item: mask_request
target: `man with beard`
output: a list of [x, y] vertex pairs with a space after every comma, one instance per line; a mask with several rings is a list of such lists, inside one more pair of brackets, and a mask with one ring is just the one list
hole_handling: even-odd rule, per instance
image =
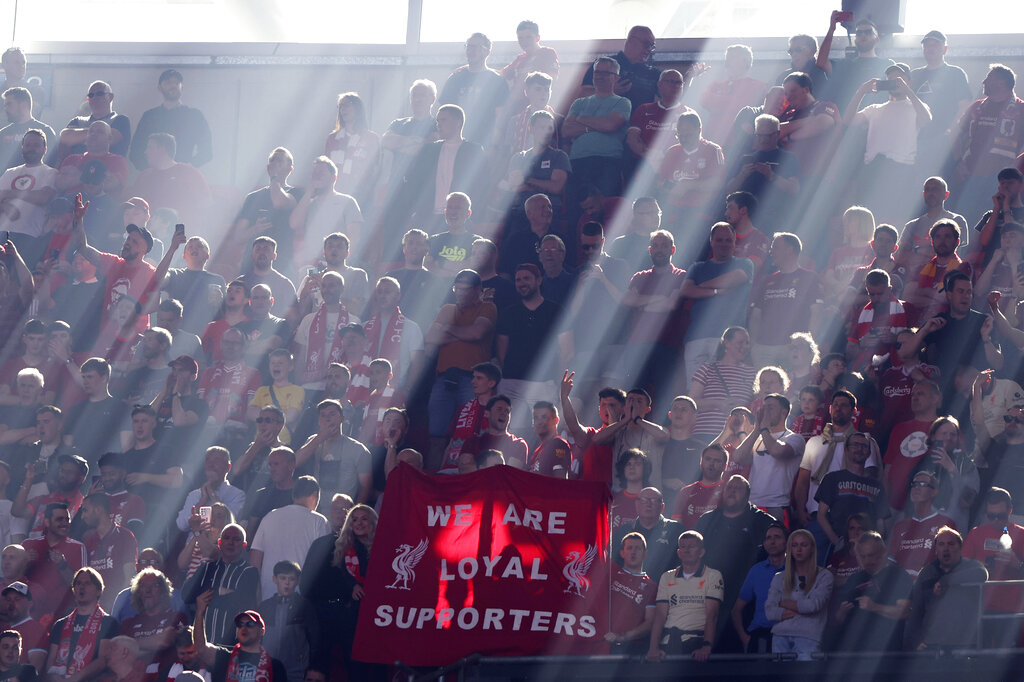
[[325, 399], [337, 400], [342, 406], [344, 418], [343, 431], [346, 435], [352, 435], [355, 425], [361, 424], [363, 417], [363, 408], [354, 406], [346, 397], [352, 377], [351, 370], [342, 363], [333, 362], [327, 367], [323, 390], [307, 390], [304, 409], [299, 421], [293, 432], [293, 443], [302, 443], [318, 429], [318, 404]]
[[250, 291], [252, 287], [258, 284], [267, 284], [271, 289], [274, 300], [272, 311], [276, 314], [284, 314], [296, 299], [296, 292], [293, 282], [273, 266], [278, 257], [277, 243], [273, 238], [261, 236], [254, 239], [250, 255], [251, 270], [241, 275], [238, 279], [243, 282]]
[[[342, 301], [346, 308], [361, 315], [366, 305], [369, 294], [368, 276], [365, 270], [350, 265], [346, 262], [350, 254], [350, 238], [341, 232], [334, 232], [324, 237], [322, 256], [316, 263], [320, 273], [331, 271], [341, 275], [345, 283]], [[313, 274], [311, 268], [299, 285], [299, 313], [304, 316], [319, 307], [323, 300], [320, 289], [319, 274]]]
[[[497, 327], [497, 359], [502, 371], [502, 391], [514, 401], [530, 406], [538, 401], [552, 399], [555, 394], [553, 382], [547, 378], [554, 375], [555, 349], [550, 346], [562, 308], [546, 299], [540, 293], [542, 278], [539, 268], [532, 263], [522, 263], [515, 268], [515, 285], [521, 301], [500, 311]], [[567, 330], [557, 335], [559, 366], [567, 366], [572, 356], [572, 331]]]
[[922, 193], [926, 213], [906, 223], [899, 239], [898, 253], [901, 265], [911, 272], [917, 272], [935, 255], [929, 234], [932, 226], [940, 220], [950, 220], [956, 223], [960, 229], [961, 241], [958, 248], [963, 252], [968, 245], [969, 233], [968, 225], [964, 216], [947, 210], [946, 204], [949, 194], [947, 183], [942, 177], [932, 176], [925, 180]]
[[129, 158], [138, 170], [145, 170], [148, 166], [145, 153], [145, 147], [151, 134], [160, 132], [172, 134], [176, 142], [175, 160], [198, 167], [212, 159], [212, 142], [210, 128], [204, 116], [200, 110], [181, 104], [183, 78], [181, 73], [175, 69], [167, 69], [161, 73], [158, 79], [158, 87], [163, 99], [161, 105], [145, 111], [140, 119], [128, 154]]
[[855, 515], [866, 514], [876, 527], [883, 527], [883, 520], [890, 516], [888, 497], [879, 478], [867, 475], [865, 464], [871, 453], [871, 438], [866, 434], [857, 432], [850, 435], [846, 440], [845, 461], [843, 469], [827, 474], [822, 480], [815, 497], [819, 504], [817, 520], [834, 548], [841, 545], [841, 533], [846, 529], [849, 519]]
[[21, 165], [10, 163], [0, 155], [0, 163], [9, 163], [9, 168], [0, 177], [0, 202], [4, 202], [13, 210], [5, 211], [2, 228], [20, 234], [23, 238], [19, 243], [24, 245], [23, 251], [27, 262], [34, 264], [42, 255], [49, 237], [42, 239], [24, 239], [24, 237], [39, 238], [43, 236], [43, 226], [47, 219], [46, 211], [47, 205], [56, 193], [55, 183], [58, 172], [42, 163], [47, 143], [45, 135], [38, 128], [30, 128], [20, 139], [19, 157], [24, 160]]
[[55, 489], [46, 494], [27, 499], [28, 494], [31, 489], [33, 481], [32, 477], [26, 477], [25, 481], [12, 502], [11, 515], [29, 519], [30, 538], [41, 538], [45, 533], [46, 514], [51, 504], [58, 503], [66, 505], [70, 514], [76, 514], [84, 499], [80, 489], [88, 474], [89, 466], [83, 458], [77, 455], [63, 454], [58, 457], [59, 466]]
[[[32, 595], [28, 586], [22, 582], [14, 582], [0, 593], [4, 601], [4, 610], [10, 629], [18, 632], [21, 636], [21, 652], [17, 662], [29, 664], [39, 672], [45, 663], [48, 649], [47, 634], [40, 622], [29, 615], [33, 604]], [[0, 644], [0, 669], [10, 665], [10, 661], [3, 661], [4, 647]], [[0, 675], [0, 680], [5, 679], [4, 675]], [[0, 634], [0, 643], [4, 639]]]
[[684, 290], [686, 273], [670, 261], [676, 250], [674, 239], [667, 230], [658, 230], [650, 233], [648, 249], [652, 268], [634, 273], [620, 303], [634, 312], [626, 348], [628, 355], [624, 368], [627, 376], [638, 379], [630, 383], [641, 385], [650, 372], [652, 383], [659, 376], [658, 385], [667, 380], [665, 368], [673, 366], [679, 339], [677, 303], [680, 292]]
[[486, 401], [486, 409], [484, 416], [486, 426], [480, 434], [470, 438], [463, 444], [461, 452], [475, 456], [487, 449], [501, 451], [506, 464], [518, 468], [525, 468], [528, 456], [528, 446], [526, 441], [508, 430], [511, 417], [512, 403], [510, 397], [503, 395], [497, 395]]
[[134, 572], [134, 567], [138, 557], [138, 544], [132, 532], [111, 520], [111, 502], [107, 493], [97, 492], [87, 497], [82, 506], [82, 518], [91, 531], [85, 535], [83, 542], [87, 548], [89, 565], [100, 573], [108, 590], [101, 598], [103, 605], [110, 609], [118, 592], [128, 585]]
[[157, 327], [152, 327], [144, 332], [137, 353], [130, 366], [134, 366], [120, 382], [115, 391], [115, 395], [126, 403], [137, 404], [149, 404], [159, 395], [166, 384], [171, 371], [168, 364], [168, 353], [173, 339], [167, 330]]
[[[857, 404], [855, 396], [847, 390], [838, 390], [832, 396], [830, 407], [830, 423], [826, 424], [822, 434], [807, 440], [793, 489], [794, 510], [802, 525], [813, 533], [818, 547], [825, 547], [828, 540], [817, 519], [818, 503], [815, 498], [819, 485], [827, 473], [842, 469], [847, 438], [856, 431], [852, 418]], [[873, 468], [877, 471], [881, 463], [881, 458], [876, 445], [872, 439], [870, 456], [865, 465], [867, 469]], [[823, 565], [825, 560], [824, 553], [819, 551], [819, 563]]]
[[[106, 280], [106, 289], [104, 297], [103, 326], [111, 325], [111, 316], [118, 301], [123, 297], [128, 296], [139, 301], [143, 300], [151, 285], [156, 268], [144, 260], [144, 256], [152, 249], [154, 239], [145, 227], [130, 225], [125, 229], [125, 237], [120, 256], [99, 251], [89, 245], [83, 220], [87, 211], [88, 203], [83, 204], [79, 194], [74, 210], [73, 231], [69, 248], [76, 250], [87, 260], [96, 266], [97, 270]], [[139, 315], [137, 326], [140, 330], [148, 326], [148, 317]], [[101, 331], [101, 338], [105, 338]]]
[[341, 360], [342, 350], [342, 331], [348, 324], [358, 324], [360, 320], [355, 314], [347, 310], [341, 299], [345, 288], [345, 281], [341, 275], [329, 270], [320, 277], [320, 291], [323, 301], [317, 310], [309, 313], [302, 319], [295, 332], [294, 341], [297, 351], [295, 355], [300, 367], [295, 380], [307, 390], [316, 390], [323, 387], [323, 374], [327, 365]]
[[[404, 234], [401, 241], [403, 258], [402, 267], [388, 271], [385, 276], [394, 278], [401, 286], [401, 297], [400, 304], [404, 312], [423, 328], [427, 327], [433, 319], [438, 301], [444, 297], [440, 278], [424, 266], [424, 260], [430, 251], [429, 235], [421, 229], [413, 228]], [[495, 246], [494, 256], [496, 259], [497, 251]]]
[[268, 385], [271, 381], [269, 374], [269, 352], [287, 346], [286, 342], [291, 336], [291, 329], [285, 319], [271, 313], [275, 302], [270, 287], [265, 284], [257, 284], [250, 290], [247, 319], [235, 325], [246, 335], [248, 340], [246, 356], [246, 362], [251, 366], [258, 369]]
[[[954, 221], [944, 219], [935, 222], [929, 231], [932, 251], [936, 254], [917, 271], [912, 271], [902, 268], [898, 269], [905, 282], [903, 299], [913, 306], [918, 315], [917, 319], [926, 321], [940, 312], [946, 301], [944, 278], [947, 274], [956, 271], [962, 272], [969, 277], [973, 277], [973, 269], [969, 263], [960, 259], [956, 252], [960, 242], [960, 228]], [[941, 367], [945, 370], [953, 368]]]
[[137, 614], [121, 623], [120, 634], [131, 637], [139, 643], [141, 651], [151, 673], [174, 662], [175, 656], [174, 638], [176, 634], [186, 626], [185, 615], [172, 606], [172, 588], [170, 580], [157, 568], [147, 567], [138, 572], [131, 581], [131, 601]]
[[602, 426], [598, 428], [582, 425], [570, 397], [575, 373], [565, 370], [561, 381], [560, 396], [565, 428], [573, 443], [573, 460], [577, 465], [572, 472], [584, 480], [602, 481], [611, 485], [613, 472], [613, 448], [611, 444], [597, 444], [593, 441], [599, 431], [618, 421], [625, 407], [626, 393], [620, 389], [607, 386], [598, 392], [598, 415]]
[[[722, 612], [730, 612], [749, 569], [756, 563], [762, 541], [768, 528], [777, 523], [775, 518], [750, 503], [750, 485], [743, 476], [736, 474], [728, 479], [723, 488], [721, 506], [705, 513], [697, 520], [696, 529], [705, 539], [705, 562], [722, 573], [725, 583], [725, 594], [722, 604]], [[723, 618], [719, 624], [719, 631], [724, 630], [728, 620]]]
[[208, 643], [204, 619], [208, 608], [215, 595], [212, 590], [198, 596], [194, 628], [194, 641], [200, 660], [213, 671], [212, 679], [218, 682], [243, 682], [251, 680], [287, 680], [285, 667], [278, 659], [272, 658], [261, 644], [266, 629], [262, 616], [255, 610], [242, 611], [234, 617], [236, 643], [233, 648]]
[[[39, 617], [67, 612], [61, 608], [69, 604], [71, 595], [68, 587], [75, 571], [81, 569], [87, 562], [87, 553], [83, 544], [68, 537], [70, 526], [70, 516], [67, 504], [55, 502], [46, 506], [43, 538], [25, 540], [24, 547], [30, 561], [26, 569], [26, 579], [38, 588], [38, 599], [34, 607]], [[99, 596], [97, 592], [94, 599], [98, 602]]]
[[9, 124], [0, 130], [0, 167], [7, 169], [25, 163], [21, 149], [24, 134], [31, 129], [39, 130], [44, 134], [45, 147], [52, 147], [56, 138], [56, 133], [49, 125], [34, 118], [33, 113], [34, 97], [28, 88], [16, 86], [3, 90], [4, 108]]
[[243, 244], [258, 236], [269, 236], [279, 244], [279, 254], [286, 270], [291, 274], [292, 252], [292, 231], [289, 224], [289, 217], [305, 190], [289, 185], [288, 180], [294, 166], [294, 160], [290, 151], [283, 147], [276, 147], [269, 155], [266, 168], [269, 184], [248, 194], [232, 228], [232, 232]]
[[[271, 479], [270, 456], [274, 451], [285, 446], [280, 437], [285, 424], [285, 415], [281, 409], [273, 405], [269, 405], [260, 409], [256, 420], [256, 431], [254, 439], [245, 452], [233, 465], [230, 477], [231, 483], [246, 492], [247, 498], [251, 500], [258, 490], [269, 483]], [[253, 531], [255, 527], [251, 522], [247, 527]], [[288, 498], [287, 504], [290, 499], [290, 492]]]
[[722, 334], [727, 327], [745, 325], [754, 266], [750, 259], [735, 257], [736, 235], [733, 227], [727, 222], [719, 222], [712, 227], [710, 233], [710, 259], [695, 263], [688, 271], [681, 293], [682, 298], [694, 299], [690, 321], [685, 338], [685, 377], [682, 385], [688, 385], [700, 365], [713, 360]]

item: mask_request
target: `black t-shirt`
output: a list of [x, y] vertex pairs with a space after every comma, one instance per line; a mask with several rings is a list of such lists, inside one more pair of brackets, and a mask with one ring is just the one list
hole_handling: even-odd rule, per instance
[[[665, 444], [662, 459], [662, 479], [680, 479], [685, 486], [701, 479], [700, 460], [705, 444], [700, 440], [692, 438], [681, 440], [670, 439]], [[672, 510], [671, 502], [675, 500], [676, 492], [666, 488], [664, 492], [666, 509]]]
[[561, 312], [561, 307], [545, 299], [535, 310], [529, 310], [522, 302], [505, 308], [499, 313], [496, 331], [498, 336], [509, 336], [508, 349], [504, 361], [502, 374], [504, 378], [524, 380], [535, 376], [540, 380], [553, 378], [551, 366], [556, 354], [545, 348], [545, 343], [556, 326]]
[[119, 433], [126, 420], [127, 406], [112, 396], [100, 401], [87, 400], [71, 407], [68, 411], [64, 421], [65, 433], [71, 433], [73, 444], [88, 461], [92, 473], [100, 456], [107, 451], [120, 451]]
[[875, 521], [888, 515], [888, 501], [880, 480], [857, 475], [845, 469], [827, 473], [822, 479], [814, 499], [829, 505], [828, 520], [834, 530], [841, 535], [850, 516], [859, 513], [865, 513]]
[[988, 369], [989, 365], [980, 336], [980, 330], [987, 316], [977, 311], [971, 309], [965, 318], [958, 320], [953, 318], [947, 313], [942, 313], [938, 316], [946, 319], [946, 326], [929, 334], [925, 339], [926, 352], [925, 361], [940, 368], [943, 386], [950, 386], [959, 365], [969, 365], [981, 370]]
[[135, 404], [142, 403], [150, 404], [166, 385], [167, 377], [170, 373], [170, 367], [165, 366], [155, 369], [143, 366], [129, 372], [112, 393], [119, 399]]
[[985, 453], [985, 460], [989, 467], [979, 470], [984, 478], [980, 498], [984, 497], [985, 491], [992, 486], [1006, 489], [1010, 494], [1013, 500], [1024, 500], [1024, 444], [1008, 444], [1005, 435], [1001, 434], [992, 439]]
[[[880, 57], [868, 58], [858, 57], [832, 60], [832, 71], [824, 97], [815, 94], [815, 98], [819, 100], [823, 99], [834, 102], [842, 112], [849, 103], [858, 87], [868, 80], [874, 78], [885, 79], [885, 70], [894, 62], [890, 59]], [[861, 102], [862, 107], [869, 104], [882, 103], [890, 99], [889, 94], [885, 92], [869, 93]]]
[[[131, 124], [128, 117], [114, 112], [103, 117], [84, 116], [77, 116], [70, 121], [66, 127], [72, 129], [87, 129], [93, 122], [102, 121], [107, 123], [115, 130], [121, 134], [122, 139], [110, 145], [110, 152], [127, 158], [131, 137]], [[86, 145], [83, 143], [71, 146], [67, 154], [81, 154], [86, 152]], [[50, 153], [56, 153], [60, 146], [55, 145]]]
[[35, 668], [31, 665], [16, 665], [6, 671], [0, 671], [0, 682], [4, 682], [7, 680], [12, 680], [16, 679], [20, 682], [32, 682], [38, 678]]
[[260, 519], [273, 510], [292, 504], [292, 494], [293, 490], [291, 488], [283, 490], [273, 486], [268, 486], [257, 491], [252, 505], [249, 510], [248, 515]]
[[[262, 232], [260, 236], [268, 236], [276, 240], [278, 244], [278, 257], [282, 262], [287, 263], [291, 262], [292, 245], [294, 238], [294, 234], [290, 227], [289, 220], [291, 213], [291, 209], [279, 209], [274, 207], [271, 198], [269, 187], [264, 187], [247, 195], [239, 214], [239, 219], [245, 219], [253, 226], [262, 215], [270, 219], [271, 225], [268, 229]], [[297, 187], [284, 186], [284, 190], [298, 202], [304, 194], [304, 189]]]
[[157, 426], [154, 435], [158, 442], [164, 443], [170, 451], [183, 452], [189, 452], [194, 441], [205, 425], [209, 414], [209, 403], [193, 394], [180, 396], [181, 407], [187, 412], [193, 412], [199, 417], [193, 425], [174, 427], [172, 409], [173, 396], [167, 396], [157, 408]]
[[[230, 682], [255, 682], [260, 653], [253, 653], [241, 651], [239, 655], [238, 676]], [[217, 646], [216, 651], [216, 656], [212, 674], [212, 682], [226, 682], [230, 658], [232, 649]], [[277, 658], [272, 658], [273, 676], [274, 682], [285, 682], [287, 678], [287, 673], [282, 663]]]
[[425, 269], [413, 269], [401, 268], [387, 272], [387, 276], [392, 277], [398, 281], [401, 287], [400, 308], [405, 315], [418, 323], [424, 335], [435, 318], [441, 307], [441, 301], [445, 295], [442, 282], [436, 275]]
[[439, 262], [443, 261], [459, 263], [467, 263], [473, 242], [480, 238], [475, 234], [468, 231], [461, 234], [456, 234], [446, 231], [431, 236], [429, 242], [429, 250], [431, 258], [435, 261]]
[[[903, 620], [898, 621], [855, 607], [848, 617], [841, 635], [837, 639], [837, 648], [844, 650], [861, 651], [898, 650], [902, 642]], [[861, 596], [868, 596], [876, 603], [889, 606], [894, 605], [900, 600], [909, 600], [913, 581], [903, 569], [891, 563], [873, 576], [862, 570], [852, 575], [843, 586], [840, 596], [842, 602], [855, 601]]]
[[[120, 625], [113, 617], [104, 615], [101, 620], [91, 661], [97, 657], [100, 649], [99, 643], [103, 640], [112, 638], [118, 635]], [[73, 652], [83, 631], [89, 619], [89, 615], [80, 615], [75, 618], [70, 643], [71, 651]], [[50, 630], [50, 644], [60, 646], [63, 628], [70, 615], [55, 621]]]
[[919, 130], [919, 139], [923, 141], [942, 137], [949, 128], [955, 124], [960, 101], [974, 99], [966, 74], [962, 68], [944, 63], [935, 69], [920, 67], [912, 70], [910, 76], [915, 93], [930, 109], [933, 118]]
[[503, 106], [508, 97], [509, 89], [505, 79], [495, 71], [488, 68], [478, 72], [472, 72], [466, 67], [461, 67], [450, 75], [441, 92], [438, 100], [438, 104], [458, 104], [465, 112], [465, 124], [463, 135], [466, 139], [487, 147], [491, 141], [491, 134], [497, 121], [496, 113], [498, 108]]

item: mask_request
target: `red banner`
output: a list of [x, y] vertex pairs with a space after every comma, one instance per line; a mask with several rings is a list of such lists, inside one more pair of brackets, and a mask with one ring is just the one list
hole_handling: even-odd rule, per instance
[[560, 480], [501, 466], [463, 475], [429, 476], [403, 464], [391, 474], [372, 548], [354, 648], [355, 659], [386, 664], [398, 660], [413, 666], [444, 665], [476, 652], [488, 655], [589, 654], [605, 652], [603, 635], [608, 631], [608, 489], [605, 483]]

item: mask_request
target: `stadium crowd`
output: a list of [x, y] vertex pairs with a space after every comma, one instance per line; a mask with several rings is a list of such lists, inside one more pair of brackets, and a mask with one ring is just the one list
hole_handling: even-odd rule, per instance
[[[359, 93], [339, 94], [335, 124], [304, 188], [288, 183], [296, 161], [283, 146], [268, 150], [266, 186], [249, 193], [230, 227], [210, 220], [213, 195], [199, 168], [212, 157], [212, 133], [199, 109], [182, 104], [183, 74], [170, 68], [158, 77], [162, 102], [132, 126], [104, 80], [89, 85], [87, 110], [58, 131], [37, 119], [21, 50], [3, 53], [5, 126], [0, 132], [0, 376], [0, 679], [197, 681], [383, 679], [382, 667], [360, 663], [351, 645], [379, 511], [390, 472], [402, 463], [445, 476], [503, 464], [550, 476], [607, 482], [613, 492], [610, 650], [660, 660], [667, 653], [769, 652], [866, 651], [1016, 645], [1018, 622], [977, 616], [1024, 611], [1018, 586], [978, 587], [987, 580], [1024, 579], [1024, 529], [1013, 502], [1024, 498], [1024, 319], [1024, 106], [1008, 66], [991, 64], [979, 100], [962, 69], [946, 62], [947, 38], [937, 30], [924, 36], [918, 68], [880, 56], [878, 27], [834, 11], [824, 40], [801, 34], [789, 39], [790, 66], [771, 83], [751, 77], [752, 49], [733, 44], [720, 67], [658, 68], [652, 30], [633, 26], [619, 53], [595, 59], [564, 112], [550, 104], [560, 60], [532, 21], [517, 26], [521, 54], [501, 70], [488, 66], [491, 40], [476, 32], [465, 43], [466, 62], [440, 88], [425, 78], [410, 84], [409, 115], [374, 133]], [[832, 36], [846, 21], [854, 55], [831, 60]]]

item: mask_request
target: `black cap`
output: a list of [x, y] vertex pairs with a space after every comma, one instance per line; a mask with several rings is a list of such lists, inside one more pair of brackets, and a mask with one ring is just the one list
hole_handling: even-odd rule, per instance
[[134, 224], [129, 224], [125, 229], [126, 233], [136, 232], [141, 235], [147, 244], [147, 253], [153, 248], [154, 240], [147, 228], [138, 226]]
[[1020, 181], [1024, 180], [1024, 175], [1016, 167], [1008, 167], [1001, 170], [997, 175], [997, 180], [1015, 180]]
[[63, 454], [58, 457], [58, 462], [62, 464], [66, 462], [70, 462], [76, 464], [81, 471], [84, 477], [88, 476], [89, 468], [88, 462], [82, 456], [71, 454]]
[[923, 37], [921, 42], [923, 43], [927, 40], [935, 40], [939, 41], [943, 44], [946, 44], [947, 40], [945, 35], [941, 32], [937, 30], [930, 31]]

